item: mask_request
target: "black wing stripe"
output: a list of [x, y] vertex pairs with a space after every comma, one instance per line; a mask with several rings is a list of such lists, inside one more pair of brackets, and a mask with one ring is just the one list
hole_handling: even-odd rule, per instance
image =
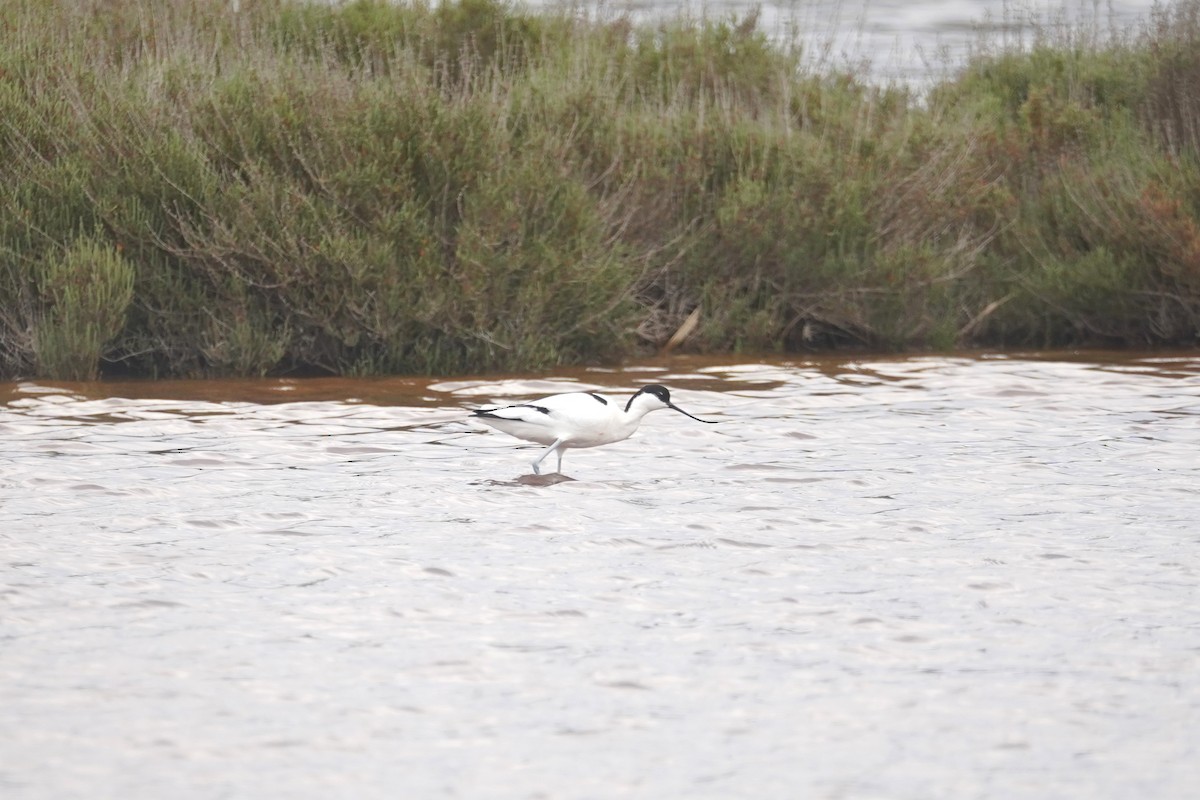
[[513, 405], [491, 409], [477, 409], [471, 412], [473, 416], [484, 417], [488, 417], [500, 419], [508, 419], [507, 417], [503, 417], [494, 412], [504, 411], [508, 409], [517, 408], [530, 408], [548, 416], [551, 412], [548, 408], [541, 406], [529, 404], [515, 404]]

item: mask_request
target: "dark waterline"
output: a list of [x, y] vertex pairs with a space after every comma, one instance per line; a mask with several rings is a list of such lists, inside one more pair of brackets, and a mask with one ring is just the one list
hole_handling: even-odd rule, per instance
[[[44, 380], [0, 382], [0, 405], [31, 395], [63, 393], [88, 398], [170, 399], [221, 402], [279, 403], [325, 401], [425, 407], [435, 407], [446, 402], [446, 392], [430, 388], [463, 382], [480, 383], [527, 380], [529, 375], [498, 373], [444, 378], [429, 376], [224, 378], [182, 379], [118, 378], [87, 382]], [[613, 391], [634, 390], [648, 381], [647, 374], [755, 363], [784, 367], [811, 368], [832, 376], [863, 363], [899, 363], [928, 358], [944, 358], [969, 361], [1019, 360], [1082, 363], [1124, 369], [1136, 364], [1153, 371], [1159, 363], [1167, 373], [1200, 357], [1200, 350], [1127, 350], [1072, 349], [999, 352], [969, 351], [931, 355], [840, 352], [784, 356], [733, 354], [717, 356], [676, 355], [645, 359], [624, 365], [565, 367], [550, 372], [555, 381], [577, 381], [600, 386]], [[720, 390], [726, 383], [690, 373], [686, 378], [691, 388]]]

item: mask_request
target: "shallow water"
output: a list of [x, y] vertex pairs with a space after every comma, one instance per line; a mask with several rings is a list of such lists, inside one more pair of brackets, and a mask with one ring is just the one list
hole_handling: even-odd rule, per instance
[[[722, 363], [687, 360], [539, 379], [215, 382], [0, 386], [0, 795], [6, 798], [498, 797], [503, 798], [1188, 798], [1200, 781], [1200, 354], [1134, 357], [1066, 356]], [[565, 455], [566, 482], [524, 478], [536, 449], [466, 421], [463, 408], [581, 386], [617, 392], [648, 382], [666, 383], [683, 409], [722, 423], [708, 427], [667, 411], [649, 416], [633, 440]]]
[[721, 19], [742, 19], [757, 11], [760, 30], [777, 39], [801, 45], [803, 58], [809, 65], [847, 67], [882, 82], [894, 80], [920, 88], [949, 75], [965, 64], [969, 54], [983, 47], [1000, 48], [1028, 44], [1040, 33], [1057, 36], [1070, 32], [1075, 40], [1132, 34], [1148, 21], [1156, 0], [921, 0], [915, 3], [908, 0], [584, 0], [525, 0], [529, 7], [584, 7], [602, 15], [625, 13], [640, 21], [686, 14]]

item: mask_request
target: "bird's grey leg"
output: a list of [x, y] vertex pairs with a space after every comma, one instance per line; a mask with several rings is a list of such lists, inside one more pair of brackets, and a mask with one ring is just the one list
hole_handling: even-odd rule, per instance
[[559, 449], [566, 439], [560, 437], [544, 451], [541, 454], [537, 459], [532, 462], [532, 467], [535, 474], [541, 474], [540, 467], [541, 462], [552, 452], [557, 451], [558, 459], [558, 468], [561, 473], [561, 461], [562, 453]]

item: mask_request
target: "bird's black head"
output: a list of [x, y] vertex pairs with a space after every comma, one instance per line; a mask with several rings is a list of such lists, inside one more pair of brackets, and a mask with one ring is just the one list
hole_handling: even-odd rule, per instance
[[638, 393], [641, 394], [649, 394], [653, 395], [659, 399], [665, 404], [670, 404], [670, 394], [668, 389], [661, 385], [653, 384], [644, 386]]
[[637, 398], [643, 395], [648, 395], [653, 397], [662, 404], [662, 407], [669, 408], [698, 421], [715, 424], [715, 421], [703, 420], [687, 412], [675, 405], [671, 402], [669, 390], [664, 386], [656, 384], [651, 384], [643, 387], [635, 394], [630, 398], [625, 410], [627, 414]]
[[637, 397], [646, 394], [653, 396], [663, 403], [667, 407], [671, 406], [669, 390], [665, 386], [653, 384], [644, 386], [633, 395], [627, 403], [625, 410], [629, 411]]

